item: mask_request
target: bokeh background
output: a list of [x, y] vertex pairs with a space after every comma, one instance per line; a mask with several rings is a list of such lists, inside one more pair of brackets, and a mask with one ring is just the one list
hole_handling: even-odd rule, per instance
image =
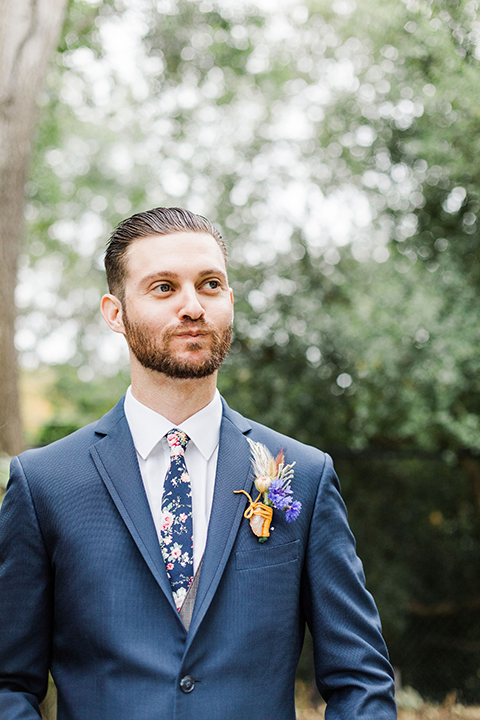
[[[5, 281], [17, 272], [15, 336], [23, 429], [0, 442], [5, 458], [21, 447], [48, 443], [99, 417], [113, 405], [129, 384], [124, 339], [107, 331], [97, 307], [105, 286], [102, 257], [107, 236], [118, 222], [134, 212], [161, 205], [179, 205], [204, 214], [218, 225], [230, 248], [230, 278], [237, 302], [233, 348], [220, 376], [220, 390], [235, 409], [286, 434], [329, 451], [334, 457], [370, 590], [377, 600], [399, 687], [412, 707], [422, 699], [440, 703], [453, 692], [463, 704], [480, 704], [480, 270], [478, 214], [480, 210], [480, 13], [477, 0], [108, 0], [69, 0], [66, 8], [58, 2], [59, 45], [51, 55], [36, 99], [35, 124], [22, 210], [25, 222], [18, 267], [0, 268]], [[13, 428], [10, 399], [18, 380], [0, 372], [1, 426]], [[308, 689], [314, 680], [308, 637], [298, 676]], [[0, 172], [0, 207], [10, 175]], [[13, 311], [6, 297], [1, 312], [8, 320]], [[2, 158], [10, 147], [4, 130]], [[7, 459], [0, 468], [5, 485]]]

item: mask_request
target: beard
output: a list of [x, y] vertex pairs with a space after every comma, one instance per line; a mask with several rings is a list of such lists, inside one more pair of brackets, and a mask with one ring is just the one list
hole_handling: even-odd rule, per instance
[[[213, 374], [222, 364], [230, 348], [232, 333], [232, 323], [221, 331], [207, 323], [203, 319], [185, 321], [178, 327], [164, 330], [161, 335], [157, 335], [140, 323], [130, 323], [124, 306], [123, 311], [123, 319], [126, 340], [131, 351], [142, 366], [147, 369], [162, 373], [171, 378], [182, 379], [196, 379], [206, 377]], [[210, 345], [208, 356], [201, 360], [194, 360], [190, 358], [181, 359], [170, 347], [171, 340], [180, 332], [184, 332], [190, 330], [199, 330], [204, 334], [186, 344], [186, 350], [192, 352], [205, 349]]]

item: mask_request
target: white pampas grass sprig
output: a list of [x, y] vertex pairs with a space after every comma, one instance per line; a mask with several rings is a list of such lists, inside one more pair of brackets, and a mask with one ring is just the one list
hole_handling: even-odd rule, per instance
[[283, 479], [285, 484], [289, 483], [294, 474], [293, 468], [296, 463], [289, 464], [285, 465], [283, 458], [283, 449], [275, 459], [266, 446], [261, 443], [253, 441], [247, 438], [252, 452], [252, 462], [255, 478], [268, 478], [271, 480], [278, 478]]

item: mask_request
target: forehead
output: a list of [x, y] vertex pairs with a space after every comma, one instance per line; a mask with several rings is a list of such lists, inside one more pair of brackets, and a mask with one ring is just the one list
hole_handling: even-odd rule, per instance
[[217, 267], [226, 273], [226, 265], [223, 253], [215, 238], [210, 233], [184, 232], [163, 235], [151, 235], [133, 240], [125, 255], [125, 267], [129, 278], [145, 272], [151, 273], [156, 271], [181, 272], [201, 272], [204, 267]]

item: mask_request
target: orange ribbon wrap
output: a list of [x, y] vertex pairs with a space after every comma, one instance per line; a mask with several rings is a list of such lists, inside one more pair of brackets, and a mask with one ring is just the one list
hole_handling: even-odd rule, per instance
[[259, 499], [262, 496], [260, 492], [255, 502], [253, 501], [250, 495], [244, 490], [239, 491], [233, 491], [236, 493], [242, 493], [248, 497], [250, 504], [244, 512], [244, 517], [250, 520], [250, 525], [252, 530], [257, 537], [266, 539], [271, 535], [269, 530], [273, 515], [273, 508], [262, 503]]

